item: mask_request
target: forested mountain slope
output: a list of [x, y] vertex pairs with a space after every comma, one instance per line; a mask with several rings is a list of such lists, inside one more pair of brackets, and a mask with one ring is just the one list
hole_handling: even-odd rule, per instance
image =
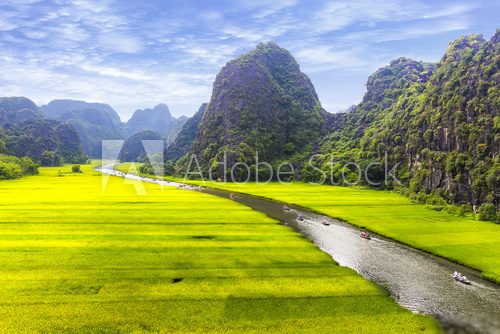
[[79, 136], [72, 126], [59, 121], [43, 119], [42, 115], [35, 103], [28, 99], [23, 97], [4, 97], [0, 99], [0, 129], [3, 128], [0, 140], [0, 153], [3, 153], [19, 157], [27, 156], [40, 163], [50, 165], [65, 162], [85, 162], [85, 157], [83, 153]]
[[[321, 137], [321, 130], [326, 122], [327, 114], [321, 106], [311, 81], [300, 69], [298, 64], [289, 52], [272, 43], [260, 43], [256, 49], [229, 62], [221, 70], [214, 81], [212, 97], [207, 109], [202, 117], [197, 135], [189, 154], [193, 154], [197, 157], [204, 172], [224, 159], [225, 153], [229, 169], [237, 162], [254, 163], [257, 150], [260, 159], [270, 162], [300, 154], [306, 156], [311, 153]], [[223, 177], [224, 172], [221, 167], [213, 170], [217, 177]]]
[[327, 136], [323, 142], [321, 164], [332, 158], [344, 161], [349, 159], [364, 161], [376, 159], [382, 161], [387, 152], [389, 165], [401, 164], [397, 174], [400, 181], [416, 192], [424, 192], [437, 194], [452, 202], [478, 204], [492, 202], [499, 206], [500, 178], [499, 151], [500, 140], [499, 55], [499, 31], [488, 42], [479, 35], [464, 36], [452, 42], [440, 62], [434, 66], [403, 59], [394, 60], [390, 65], [379, 70], [368, 80], [367, 92], [362, 102], [352, 112], [339, 116], [332, 133]]

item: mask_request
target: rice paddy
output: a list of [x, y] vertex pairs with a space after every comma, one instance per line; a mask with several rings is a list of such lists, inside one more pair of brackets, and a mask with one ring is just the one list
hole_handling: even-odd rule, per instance
[[436, 211], [393, 192], [346, 187], [323, 185], [315, 185], [298, 182], [287, 184], [274, 183], [262, 184], [249, 183], [244, 184], [212, 182], [203, 184], [212, 187], [264, 197], [301, 206], [370, 230], [428, 252], [477, 269], [482, 271], [484, 277], [500, 283], [500, 225], [489, 222], [478, 221], [471, 218], [454, 216], [443, 211]]
[[36, 332], [49, 333], [129, 333], [216, 332], [389, 333], [436, 332], [435, 322], [430, 317], [413, 314], [396, 304], [385, 292], [350, 269], [340, 266], [297, 233], [260, 213], [234, 202], [204, 194], [111, 177], [102, 191], [101, 175], [93, 171], [91, 166], [83, 166], [83, 173], [69, 173], [71, 167], [41, 168], [40, 175], [0, 183], [0, 333]]

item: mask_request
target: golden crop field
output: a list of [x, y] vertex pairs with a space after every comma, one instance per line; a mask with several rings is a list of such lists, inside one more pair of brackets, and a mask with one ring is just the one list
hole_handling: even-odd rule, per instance
[[[69, 173], [71, 167], [40, 168], [40, 175], [0, 183], [0, 297], [0, 333], [48, 332], [52, 333], [185, 332], [237, 332], [370, 333], [431, 332], [436, 330], [434, 321], [430, 317], [413, 314], [399, 306], [383, 291], [348, 268], [338, 266], [333, 260], [295, 232], [262, 214], [237, 203], [205, 194], [137, 182], [111, 176], [103, 192], [101, 175], [93, 171], [91, 166], [83, 166], [83, 173]], [[142, 195], [137, 194], [136, 187], [144, 187]]]
[[[245, 184], [214, 182], [190, 181], [187, 182], [221, 189], [269, 198], [278, 201], [298, 205], [347, 222], [353, 225], [366, 228], [377, 233], [425, 251], [480, 270], [486, 278], [500, 283], [500, 224], [475, 220], [469, 217], [458, 217], [443, 211], [437, 211], [412, 201], [394, 192], [378, 190], [326, 185], [316, 185], [299, 182], [258, 184], [250, 182]], [[117, 168], [127, 172], [131, 167], [131, 163], [124, 163]], [[184, 181], [178, 177], [176, 181]]]

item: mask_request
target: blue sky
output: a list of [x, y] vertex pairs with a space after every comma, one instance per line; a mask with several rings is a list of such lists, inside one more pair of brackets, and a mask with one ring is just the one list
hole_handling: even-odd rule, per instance
[[131, 1], [1, 0], [0, 5], [0, 96], [27, 96], [40, 105], [56, 98], [70, 98], [111, 104], [126, 121], [135, 109], [153, 106], [161, 102], [167, 103], [174, 115], [192, 115], [201, 103], [209, 101], [215, 76], [222, 66], [237, 55], [247, 52], [263, 41], [274, 41], [292, 52], [305, 72], [313, 81], [323, 106], [330, 112], [336, 112], [361, 101], [367, 78], [373, 71], [399, 56], [434, 62], [439, 60], [450, 41], [463, 34], [482, 33], [488, 39], [499, 25], [500, 1], [430, 1], [370, 0], [308, 1], [286, 0], [260, 1], [238, 0], [224, 1]]

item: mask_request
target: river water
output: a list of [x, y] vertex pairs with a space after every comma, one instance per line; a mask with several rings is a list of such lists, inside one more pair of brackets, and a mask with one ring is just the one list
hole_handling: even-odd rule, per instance
[[[289, 205], [291, 210], [284, 212], [282, 204], [270, 200], [242, 194], [231, 195], [230, 192], [209, 188], [183, 186], [178, 183], [165, 181], [125, 174], [113, 170], [112, 164], [97, 170], [107, 174], [161, 184], [163, 186], [175, 186], [190, 190], [196, 190], [213, 195], [234, 200], [266, 214], [299, 232], [332, 257], [339, 264], [353, 269], [366, 278], [371, 280], [388, 290], [394, 300], [404, 307], [414, 312], [433, 315], [447, 333], [500, 333], [500, 286], [481, 278], [480, 272], [420, 251], [374, 234], [370, 241], [360, 237], [360, 230], [345, 223]], [[467, 285], [454, 281], [449, 275], [455, 271], [459, 271], [470, 279], [473, 284]], [[304, 216], [304, 221], [297, 221], [298, 214]], [[322, 220], [327, 221], [330, 225], [324, 226]]]

